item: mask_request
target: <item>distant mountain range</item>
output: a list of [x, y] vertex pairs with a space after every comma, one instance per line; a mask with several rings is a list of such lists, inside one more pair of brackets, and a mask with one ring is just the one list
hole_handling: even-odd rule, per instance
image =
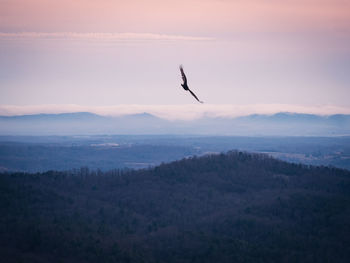
[[257, 136], [270, 136], [274, 135], [283, 136], [329, 136], [350, 135], [350, 115], [344, 115], [340, 114], [325, 116], [310, 114], [288, 113], [279, 113], [271, 115], [263, 115], [257, 114], [233, 118], [217, 117], [203, 117], [199, 119], [191, 120], [182, 120], [172, 121], [160, 118], [147, 113], [118, 116], [114, 117], [97, 115], [89, 112], [79, 112], [75, 113], [51, 114], [44, 114], [13, 116], [0, 116], [0, 135], [82, 135], [105, 134], [189, 134], [212, 135], [234, 135]]

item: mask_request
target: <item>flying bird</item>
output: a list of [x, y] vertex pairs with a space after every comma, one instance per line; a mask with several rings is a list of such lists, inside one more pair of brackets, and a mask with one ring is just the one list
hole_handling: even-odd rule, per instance
[[184, 83], [180, 85], [185, 89], [183, 90], [189, 91], [192, 95], [198, 102], [203, 103], [203, 102], [199, 100], [197, 96], [190, 90], [187, 84], [187, 79], [183, 69], [183, 67], [184, 66], [180, 65], [180, 70], [182, 77]]

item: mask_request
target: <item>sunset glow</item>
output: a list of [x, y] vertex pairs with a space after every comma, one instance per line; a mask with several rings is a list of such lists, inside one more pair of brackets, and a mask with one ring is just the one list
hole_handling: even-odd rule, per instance
[[224, 105], [300, 105], [306, 109], [316, 107], [350, 109], [349, 94], [350, 72], [350, 2], [345, 0], [329, 0], [285, 1], [267, 0], [259, 1], [199, 0], [177, 1], [163, 0], [97, 1], [93, 0], [61, 1], [39, 0], [12, 0], [0, 2], [0, 105], [24, 106], [29, 105], [63, 105], [72, 104], [84, 107], [113, 107], [119, 105], [181, 105], [195, 103], [181, 88], [178, 65], [183, 64], [188, 75], [190, 87], [200, 95], [206, 103], [217, 106]]

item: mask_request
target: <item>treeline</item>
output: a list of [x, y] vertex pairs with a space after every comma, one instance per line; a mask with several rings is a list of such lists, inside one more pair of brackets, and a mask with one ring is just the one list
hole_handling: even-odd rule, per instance
[[22, 173], [0, 173], [0, 256], [3, 262], [350, 262], [350, 171], [326, 167], [318, 167], [287, 163], [264, 155], [234, 151], [224, 154], [190, 158], [142, 170], [112, 170], [105, 172], [83, 168], [64, 172], [52, 171], [34, 174]]
[[78, 167], [89, 165], [89, 167], [95, 170], [99, 168], [105, 171], [117, 168], [123, 168], [127, 167], [135, 169], [158, 165], [162, 162], [168, 162], [181, 159], [199, 152], [191, 147], [174, 145], [172, 146], [152, 144], [132, 144], [127, 143], [116, 146], [106, 146], [102, 143], [96, 143], [87, 141], [85, 144], [79, 144], [79, 141], [74, 141], [70, 144], [48, 143], [32, 143], [10, 142], [0, 142], [0, 172], [5, 171], [22, 171], [34, 173], [50, 170], [56, 170], [63, 171]]

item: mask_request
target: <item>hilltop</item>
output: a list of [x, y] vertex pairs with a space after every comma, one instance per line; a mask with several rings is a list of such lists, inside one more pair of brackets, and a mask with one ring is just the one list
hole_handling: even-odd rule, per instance
[[288, 163], [263, 155], [234, 151], [224, 154], [188, 158], [148, 169], [133, 171], [112, 170], [108, 172], [90, 171], [86, 168], [65, 172], [50, 171], [45, 173], [29, 174], [21, 173], [1, 174], [0, 179], [0, 254], [6, 262], [216, 262], [348, 262], [350, 258], [349, 248], [350, 240], [350, 172], [335, 168], [308, 166]]

